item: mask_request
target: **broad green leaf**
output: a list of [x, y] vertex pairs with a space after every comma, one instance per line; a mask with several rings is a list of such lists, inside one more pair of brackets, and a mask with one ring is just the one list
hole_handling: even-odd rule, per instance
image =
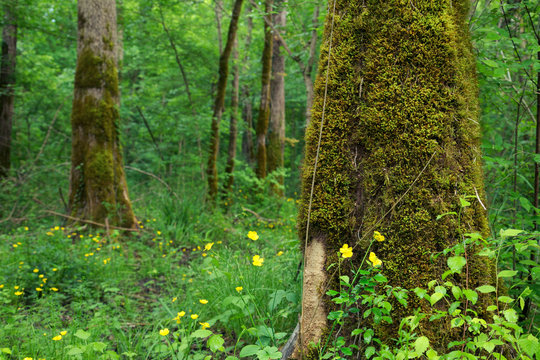
[[481, 61], [483, 62], [483, 63], [490, 67], [495, 68], [499, 67], [499, 65], [496, 61], [489, 59], [485, 59]]
[[476, 290], [481, 293], [485, 294], [486, 293], [490, 293], [496, 291], [496, 288], [490, 285], [484, 285], [477, 287]]
[[7, 354], [12, 354], [12, 352], [10, 348], [3, 348], [2, 347], [1, 352]]
[[71, 348], [67, 353], [68, 356], [74, 356], [79, 355], [84, 353], [84, 350], [78, 347], [75, 346]]
[[500, 272], [499, 272], [497, 276], [502, 278], [511, 277], [515, 276], [518, 272], [513, 270], [504, 270]]
[[470, 289], [467, 289], [463, 290], [463, 293], [469, 301], [471, 301], [473, 305], [477, 302], [478, 298], [478, 293], [477, 295], [476, 291]]
[[420, 337], [416, 339], [414, 345], [416, 354], [422, 354], [429, 348], [430, 344], [429, 339], [425, 336], [420, 336]]
[[74, 335], [76, 337], [80, 338], [82, 340], [87, 340], [90, 336], [91, 335], [90, 333], [85, 331], [81, 329], [78, 329]]
[[448, 267], [453, 271], [457, 273], [460, 273], [462, 268], [464, 267], [466, 263], [466, 259], [464, 257], [460, 256], [452, 256], [454, 257], [449, 257], [447, 260]]
[[368, 359], [374, 354], [375, 354], [376, 349], [372, 346], [368, 346], [370, 347], [366, 348], [365, 353], [364, 353], [366, 358]]
[[208, 348], [214, 353], [219, 350], [222, 350], [223, 348], [224, 340], [221, 335], [213, 335], [208, 339], [207, 344]]
[[105, 343], [101, 342], [93, 342], [89, 344], [92, 348], [95, 351], [99, 352], [103, 352], [107, 346]]
[[514, 299], [510, 297], [506, 296], [500, 296], [499, 298], [498, 296], [498, 301], [504, 303], [510, 303], [515, 300]]
[[523, 231], [524, 230], [514, 229], [508, 229], [502, 230], [501, 228], [499, 236], [503, 238], [509, 237], [513, 237], [518, 235], [522, 233]]
[[429, 360], [438, 360], [439, 358], [439, 357], [436, 351], [432, 349], [430, 349], [426, 352], [426, 356], [427, 356]]
[[513, 309], [507, 309], [503, 311], [504, 316], [507, 321], [510, 322], [514, 323], [518, 321], [518, 317], [517, 312]]
[[205, 338], [213, 334], [213, 332], [209, 330], [204, 329], [200, 329], [195, 331], [190, 335], [192, 338]]
[[517, 342], [520, 347], [529, 357], [533, 358], [536, 353], [537, 355], [540, 351], [540, 346], [539, 341], [536, 337], [531, 334], [527, 335], [523, 335]]
[[441, 299], [443, 298], [444, 294], [436, 292], [431, 295], [429, 300], [431, 305], [433, 306], [436, 303]]
[[244, 347], [243, 347], [239, 354], [240, 357], [246, 357], [255, 355], [261, 348], [257, 345], [248, 345]]
[[227, 360], [238, 360], [238, 358], [234, 356], [228, 356], [224, 359]]

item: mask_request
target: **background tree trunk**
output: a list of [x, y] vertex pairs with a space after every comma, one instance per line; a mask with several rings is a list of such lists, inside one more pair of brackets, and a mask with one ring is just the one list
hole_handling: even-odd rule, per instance
[[235, 165], [237, 141], [237, 121], [238, 115], [239, 93], [239, 70], [237, 42], [236, 40], [233, 52], [234, 63], [233, 68], [233, 78], [232, 85], [233, 89], [231, 99], [231, 110], [229, 134], [228, 157], [225, 172], [227, 176], [225, 189], [227, 193], [231, 192], [234, 181], [234, 176], [233, 174]]
[[[461, 234], [475, 232], [488, 235], [486, 212], [479, 200], [483, 193], [483, 182], [480, 164], [477, 89], [474, 60], [467, 28], [468, 1], [420, 1], [404, 6], [392, 2], [335, 0], [329, 3], [312, 113], [312, 121], [307, 129], [299, 228], [304, 248], [305, 260], [301, 347], [307, 351], [309, 342], [318, 342], [323, 334], [328, 334], [326, 316], [332, 309], [324, 295], [329, 288], [339, 291], [338, 272], [325, 270], [339, 261], [339, 250], [345, 243], [354, 247], [354, 256], [343, 263], [341, 273], [359, 267], [375, 230], [386, 236], [386, 241], [374, 244], [371, 250], [383, 261], [382, 272], [391, 285], [411, 289], [423, 287], [431, 280], [439, 279], [447, 267], [444, 255], [434, 260], [429, 256], [464, 241]], [[464, 288], [473, 289], [480, 285], [496, 283], [495, 268], [491, 262], [474, 254], [474, 249], [467, 249], [467, 275], [446, 278]], [[408, 310], [393, 302], [393, 325], [377, 325], [375, 336], [384, 342], [394, 338], [401, 319], [420, 306], [425, 313], [431, 310], [415, 296], [410, 296]], [[448, 342], [462, 338], [461, 329], [452, 331], [449, 324], [424, 321], [422, 330], [436, 350], [446, 350]], [[350, 316], [340, 334], [344, 336], [364, 322], [360, 312], [358, 318]], [[482, 295], [474, 308], [480, 318], [486, 316], [485, 305], [489, 295]], [[459, 200], [472, 195], [470, 206], [462, 208]], [[461, 216], [446, 216], [438, 221], [436, 216], [453, 211]]]
[[71, 216], [95, 221], [130, 228], [136, 228], [136, 220], [129, 200], [123, 165], [121, 148], [119, 138], [119, 115], [118, 111], [119, 99], [117, 64], [117, 45], [116, 5], [114, 0], [78, 0], [78, 31], [77, 62], [75, 78], [73, 107], [71, 120], [72, 126], [72, 164], [70, 184], [69, 209]]
[[[252, 101], [250, 95], [250, 88], [247, 82], [242, 85], [242, 104], [243, 102], [242, 115], [244, 122], [245, 130], [242, 139], [242, 152], [246, 160], [249, 164], [253, 164], [255, 160], [255, 156], [253, 140], [253, 116]], [[244, 49], [245, 55], [243, 59], [243, 65], [244, 63], [243, 71], [249, 62], [249, 50], [251, 45], [253, 25], [253, 20], [251, 16], [249, 16], [251, 12], [251, 6], [248, 2], [246, 6], [246, 20], [247, 32]]]
[[211, 202], [215, 202], [218, 191], [218, 175], [217, 164], [219, 149], [219, 126], [223, 111], [225, 99], [226, 88], [228, 73], [228, 61], [235, 41], [239, 18], [243, 1], [241, 0], [235, 0], [234, 6], [228, 32], [227, 42], [219, 60], [219, 76], [217, 93], [214, 108], [211, 129], [211, 137], [210, 152], [207, 170], [209, 188], [208, 193]]
[[266, 135], [268, 127], [270, 112], [270, 81], [272, 66], [272, 54], [273, 40], [271, 28], [268, 24], [271, 23], [272, 0], [266, 0], [265, 5], [265, 24], [264, 22], [265, 36], [262, 59], [261, 94], [259, 112], [258, 114], [256, 132], [257, 144], [257, 155], [256, 174], [259, 179], [265, 178], [267, 174], [267, 160]]
[[15, 78], [16, 56], [17, 30], [17, 26], [14, 12], [16, 1], [13, 4], [4, 6], [4, 17], [5, 23], [2, 33], [2, 42], [0, 72], [0, 168], [0, 178], [7, 176], [11, 163], [10, 161], [12, 129], [14, 109], [14, 96]]
[[[285, 58], [280, 48], [281, 42], [279, 37], [274, 35], [272, 49], [272, 75], [270, 87], [270, 116], [268, 132], [267, 162], [267, 169], [268, 173], [283, 167], [284, 162], [285, 124], [285, 86], [284, 82], [285, 70]], [[281, 30], [282, 36], [286, 22], [286, 6], [280, 1], [277, 5], [282, 7], [278, 12], [272, 15], [274, 27]], [[276, 195], [283, 196], [284, 194], [282, 187], [273, 186], [273, 191]], [[284, 182], [283, 175], [278, 178], [279, 185], [283, 186]]]

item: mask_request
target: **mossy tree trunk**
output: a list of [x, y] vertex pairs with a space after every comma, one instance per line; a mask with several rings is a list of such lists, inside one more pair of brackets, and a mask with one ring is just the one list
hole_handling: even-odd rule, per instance
[[224, 49], [220, 56], [219, 63], [219, 73], [216, 98], [215, 100], [211, 128], [211, 136], [210, 151], [207, 169], [208, 183], [208, 194], [210, 202], [215, 202], [218, 191], [218, 171], [217, 166], [219, 150], [219, 128], [224, 106], [229, 66], [229, 60], [235, 40], [238, 26], [238, 21], [240, 16], [243, 0], [235, 0], [231, 20], [229, 26], [226, 44]]
[[[326, 318], [332, 304], [323, 293], [340, 285], [336, 272], [328, 269], [339, 260], [339, 249], [346, 243], [354, 248], [353, 257], [344, 261], [346, 268], [358, 268], [375, 230], [386, 236], [386, 241], [374, 244], [371, 250], [383, 261], [382, 272], [392, 285], [408, 289], [425, 288], [430, 280], [441, 280], [441, 273], [447, 269], [445, 257], [430, 259], [431, 255], [460, 242], [464, 233], [476, 232], [486, 235], [488, 230], [485, 210], [478, 199], [484, 194], [480, 160], [476, 72], [467, 26], [468, 1], [428, 0], [394, 2], [337, 0], [330, 2], [323, 38], [311, 122], [307, 130], [299, 226], [305, 257], [303, 309], [301, 328], [301, 347], [306, 350], [310, 341], [317, 343], [329, 330]], [[454, 276], [451, 280], [465, 288], [495, 283], [495, 267], [487, 259], [474, 255], [473, 249], [468, 250], [468, 277]], [[462, 335], [450, 330], [449, 323], [425, 321], [421, 329], [437, 349], [446, 349], [447, 343]], [[377, 327], [375, 335], [387, 343], [393, 337], [402, 317], [411, 313], [420, 305], [425, 312], [430, 311], [412, 294], [407, 310], [396, 305], [392, 314], [394, 325]], [[475, 309], [481, 316], [487, 297], [482, 295]], [[460, 198], [471, 195], [471, 206], [461, 209]], [[461, 213], [461, 217], [446, 216], [437, 221], [437, 216], [449, 212]], [[311, 193], [316, 157], [317, 161], [312, 198]], [[363, 322], [362, 317], [349, 320]], [[321, 125], [322, 134], [318, 148]]]
[[136, 228], [136, 222], [129, 197], [123, 166], [122, 151], [119, 139], [119, 95], [117, 61], [118, 52], [117, 45], [116, 5], [114, 0], [78, 0], [78, 41], [73, 104], [71, 120], [72, 130], [72, 163], [70, 183], [69, 210], [71, 215], [81, 219], [91, 220], [102, 224], [119, 225], [126, 228]]
[[0, 65], [0, 178], [6, 177], [10, 168], [11, 140], [14, 109], [14, 98], [15, 76], [16, 58], [17, 26], [14, 11], [16, 2], [4, 6], [4, 25], [2, 33], [2, 43]]
[[[242, 109], [242, 117], [244, 121], [244, 132], [242, 138], [242, 152], [246, 160], [249, 164], [253, 164], [255, 160], [253, 137], [253, 109], [249, 83], [245, 82], [241, 87], [242, 101], [243, 104]], [[251, 11], [251, 7], [249, 3], [246, 6], [246, 21], [247, 33], [245, 41], [244, 50], [245, 54], [243, 60], [244, 68], [249, 62], [249, 50], [251, 45], [253, 25], [253, 19], [250, 15]]]
[[262, 56], [261, 93], [259, 111], [257, 119], [256, 132], [257, 145], [256, 166], [256, 174], [259, 179], [265, 178], [267, 174], [267, 160], [266, 137], [268, 128], [270, 113], [270, 90], [272, 63], [272, 56], [273, 40], [271, 28], [268, 24], [271, 23], [272, 0], [265, 0], [265, 15], [266, 19], [264, 25], [265, 32], [263, 52]]
[[[267, 169], [268, 173], [284, 167], [285, 124], [285, 88], [284, 84], [285, 70], [285, 57], [281, 50], [281, 42], [278, 36], [273, 36], [272, 59], [272, 75], [270, 87], [270, 116], [268, 132], [267, 163]], [[283, 33], [286, 23], [286, 5], [281, 1], [275, 4], [282, 8], [272, 15], [274, 27]], [[284, 195], [282, 187], [284, 183], [283, 175], [277, 179], [281, 187], [273, 186], [273, 192], [280, 197]]]

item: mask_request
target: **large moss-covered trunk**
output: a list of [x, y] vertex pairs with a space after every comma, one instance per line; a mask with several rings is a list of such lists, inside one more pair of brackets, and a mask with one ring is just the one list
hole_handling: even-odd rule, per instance
[[73, 106], [71, 122], [72, 126], [72, 164], [70, 184], [69, 209], [71, 215], [78, 218], [91, 220], [103, 224], [120, 225], [127, 228], [135, 228], [136, 222], [129, 198], [123, 166], [122, 153], [119, 137], [119, 96], [117, 62], [118, 51], [117, 46], [116, 6], [114, 0], [78, 0], [78, 41]]
[[[334, 15], [330, 0], [322, 47], [311, 122], [306, 135], [306, 154], [303, 172], [302, 202], [299, 221], [300, 238], [305, 247], [304, 302], [319, 299], [315, 306], [304, 305], [303, 345], [320, 340], [320, 335], [328, 332], [324, 324], [329, 302], [322, 295], [327, 287], [336, 285], [337, 273], [326, 269], [338, 260], [339, 249], [345, 243], [356, 248], [350, 264], [357, 268], [376, 229], [387, 237], [385, 242], [374, 244], [373, 250], [383, 262], [382, 271], [392, 285], [412, 289], [418, 286], [425, 288], [430, 280], [439, 279], [446, 266], [446, 258], [430, 259], [431, 255], [459, 242], [463, 233], [477, 232], [487, 235], [486, 212], [479, 200], [483, 195], [480, 155], [478, 148], [479, 132], [475, 66], [466, 21], [469, 1], [431, 0], [362, 1], [336, 0]], [[494, 282], [494, 268], [486, 259], [469, 255], [469, 280], [456, 276], [452, 280], [470, 288]], [[422, 329], [438, 348], [444, 348], [453, 335], [444, 328], [447, 324], [435, 321], [423, 325]], [[399, 318], [420, 306], [416, 297], [411, 296], [408, 310], [396, 307], [393, 313], [394, 325], [387, 328], [378, 328], [378, 336], [386, 341], [397, 335], [391, 332], [399, 325]], [[437, 220], [437, 216], [448, 212], [460, 212], [460, 197], [473, 195], [472, 206], [463, 209], [460, 220], [454, 215]], [[313, 191], [311, 211], [308, 210], [322, 118], [324, 120]], [[324, 266], [312, 255], [320, 245], [324, 248]], [[317, 318], [322, 319], [319, 331], [308, 326]], [[310, 216], [309, 232], [306, 239], [307, 217]]]

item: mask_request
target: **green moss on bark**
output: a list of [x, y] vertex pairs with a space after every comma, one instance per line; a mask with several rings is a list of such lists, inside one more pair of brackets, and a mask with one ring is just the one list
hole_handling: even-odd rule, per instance
[[[457, 243], [463, 233], [476, 231], [486, 235], [488, 231], [485, 211], [477, 200], [463, 214], [460, 222], [450, 217], [437, 221], [436, 217], [442, 213], [460, 210], [459, 197], [477, 194], [484, 196], [478, 142], [479, 135], [476, 74], [465, 21], [467, 1], [404, 1], [382, 2], [371, 0], [360, 2], [337, 0], [330, 61], [327, 67], [330, 38], [330, 19], [327, 19], [316, 84], [312, 121], [306, 133], [306, 156], [303, 171], [302, 201], [299, 220], [300, 239], [305, 239], [305, 234], [315, 157], [322, 117], [324, 92], [327, 78], [328, 90], [324, 114], [325, 118], [310, 218], [310, 239], [319, 234], [325, 235], [328, 254], [337, 252], [344, 243], [356, 246], [352, 263], [359, 264], [375, 229], [384, 234], [387, 240], [372, 249], [384, 263], [383, 271], [392, 285], [406, 288], [425, 287], [429, 280], [438, 279], [445, 269], [446, 259], [430, 260], [431, 255]], [[494, 265], [472, 256], [469, 288], [494, 281]], [[396, 326], [379, 330], [383, 339], [389, 339]], [[425, 331], [435, 340], [448, 341], [426, 327]], [[397, 319], [411, 311], [398, 308], [393, 315]], [[410, 310], [420, 305], [412, 298]]]

